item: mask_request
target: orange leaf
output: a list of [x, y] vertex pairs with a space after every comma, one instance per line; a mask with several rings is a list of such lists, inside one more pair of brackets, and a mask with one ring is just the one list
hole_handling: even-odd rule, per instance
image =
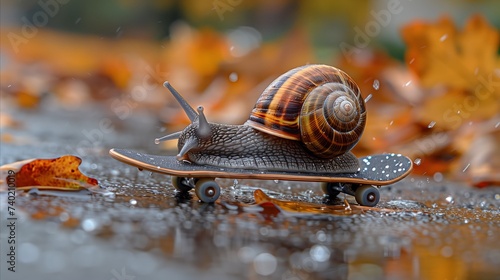
[[90, 188], [98, 186], [98, 180], [86, 176], [79, 171], [79, 167], [82, 161], [79, 157], [68, 155], [54, 159], [37, 159], [24, 164], [15, 175], [15, 185], [17, 189], [30, 189], [35, 187], [39, 189], [72, 190], [78, 190]]
[[497, 51], [499, 44], [499, 32], [493, 27], [479, 14], [470, 18], [466, 24], [463, 31], [458, 31], [449, 17], [443, 17], [436, 24], [417, 21], [405, 26], [402, 31], [402, 36], [408, 47], [406, 54], [406, 60], [409, 68], [419, 76], [423, 86], [431, 87], [438, 85], [444, 85], [474, 91], [480, 82], [478, 77], [487, 77], [492, 74], [498, 63]]

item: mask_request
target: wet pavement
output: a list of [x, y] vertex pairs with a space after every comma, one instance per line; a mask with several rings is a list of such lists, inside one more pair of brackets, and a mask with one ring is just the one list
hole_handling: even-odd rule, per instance
[[[167, 176], [142, 172], [108, 157], [109, 147], [130, 148], [151, 153], [166, 153], [153, 144], [153, 139], [163, 134], [154, 116], [139, 112], [124, 120], [106, 114], [102, 107], [84, 108], [80, 111], [42, 110], [36, 113], [19, 112], [3, 107], [1, 112], [6, 112], [23, 125], [19, 128], [3, 128], [2, 133], [11, 135], [13, 140], [1, 143], [1, 164], [32, 158], [53, 158], [68, 154], [79, 156], [84, 160], [80, 168], [86, 175], [98, 179], [102, 192], [18, 193], [15, 200], [17, 221], [15, 230], [16, 248], [15, 272], [9, 272], [6, 257], [8, 241], [6, 193], [2, 193], [1, 279], [287, 279], [500, 279], [500, 187], [478, 189], [440, 178], [410, 177], [396, 184], [381, 189], [381, 200], [376, 209], [389, 209], [393, 211], [347, 211], [342, 215], [317, 215], [276, 211], [255, 206], [235, 207], [235, 203], [254, 204], [254, 190], [259, 189], [279, 200], [343, 205], [343, 195], [332, 201], [326, 200], [317, 184], [280, 181], [220, 180], [223, 191], [217, 204], [200, 203], [192, 191], [189, 195], [176, 193]], [[347, 196], [347, 200], [354, 205], [354, 198]], [[108, 119], [113, 129], [106, 126]]]

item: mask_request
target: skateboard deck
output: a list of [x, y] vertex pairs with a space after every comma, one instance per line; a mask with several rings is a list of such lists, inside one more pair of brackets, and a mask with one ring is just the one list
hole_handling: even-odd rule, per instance
[[181, 162], [177, 160], [175, 156], [167, 156], [153, 155], [141, 153], [124, 149], [111, 149], [109, 153], [115, 159], [141, 169], [159, 173], [181, 177], [188, 177], [199, 178], [203, 177], [216, 178], [250, 179], [269, 180], [277, 180], [343, 183], [366, 184], [381, 186], [394, 183], [406, 177], [412, 171], [412, 161], [405, 156], [398, 154], [382, 154], [363, 157], [359, 158], [360, 168], [358, 172], [354, 173], [321, 173], [284, 171], [254, 170], [212, 166]]

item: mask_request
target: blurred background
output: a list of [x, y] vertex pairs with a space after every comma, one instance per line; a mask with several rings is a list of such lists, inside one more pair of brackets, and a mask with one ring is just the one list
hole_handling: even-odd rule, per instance
[[[317, 1], [257, 1], [235, 0], [140, 1], [136, 0], [84, 1], [61, 0], [1, 1], [1, 18], [0, 68], [2, 107], [2, 142], [17, 142], [14, 131], [20, 127], [15, 113], [22, 110], [41, 115], [48, 109], [74, 112], [97, 107], [102, 109], [113, 122], [113, 129], [119, 131], [136, 116], [143, 116], [161, 133], [182, 129], [189, 121], [161, 84], [167, 79], [193, 106], [203, 104], [209, 121], [239, 124], [245, 121], [262, 90], [273, 80], [290, 69], [309, 63], [323, 63], [338, 67], [351, 75], [361, 88], [368, 109], [368, 123], [362, 138], [354, 152], [358, 155], [385, 152], [403, 153], [413, 158], [417, 172], [441, 180], [444, 176], [465, 181], [480, 187], [499, 183], [500, 156], [499, 146], [500, 75], [499, 50], [500, 2], [492, 0], [413, 1], [409, 0]], [[175, 149], [175, 143], [165, 143], [164, 149]]]

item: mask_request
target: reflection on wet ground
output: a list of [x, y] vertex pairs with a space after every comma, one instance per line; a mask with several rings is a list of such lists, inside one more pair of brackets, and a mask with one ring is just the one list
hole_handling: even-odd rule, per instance
[[[40, 191], [19, 194], [16, 198], [18, 225], [16, 231], [18, 264], [16, 273], [8, 274], [9, 279], [179, 279], [440, 279], [493, 279], [500, 276], [500, 188], [474, 189], [458, 183], [411, 177], [392, 186], [381, 189], [381, 201], [374, 212], [357, 206], [353, 198], [343, 196], [329, 201], [322, 195], [318, 184], [280, 181], [220, 180], [223, 191], [219, 203], [207, 204], [199, 202], [194, 194], [176, 193], [167, 176], [142, 172], [107, 157], [107, 146], [127, 145], [124, 136], [108, 135], [102, 147], [89, 147], [81, 168], [84, 173], [99, 180], [100, 186], [108, 192], [97, 194], [83, 192], [62, 195]], [[66, 154], [82, 128], [99, 122], [62, 118], [45, 119], [37, 117], [39, 122], [61, 127], [67, 122], [80, 122], [81, 126], [70, 127], [63, 132], [56, 129], [54, 134], [35, 129], [30, 138], [31, 144], [21, 146], [13, 143], [2, 143], [2, 164], [28, 158], [55, 157]], [[301, 207], [331, 207], [329, 214], [314, 214], [288, 207], [290, 202]], [[2, 224], [6, 222], [5, 204], [2, 204]], [[155, 139], [152, 133], [139, 135], [148, 139]], [[130, 137], [138, 139], [137, 133], [129, 131]], [[35, 125], [34, 117], [26, 116]], [[2, 243], [7, 233], [2, 231]]]

